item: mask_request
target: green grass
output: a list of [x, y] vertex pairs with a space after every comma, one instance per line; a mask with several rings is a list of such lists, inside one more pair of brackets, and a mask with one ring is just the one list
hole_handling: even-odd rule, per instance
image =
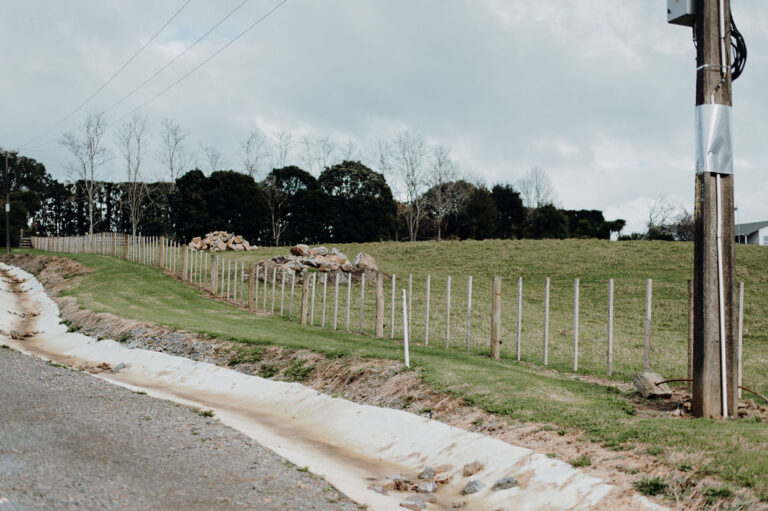
[[634, 484], [635, 489], [644, 495], [649, 496], [655, 496], [665, 492], [668, 486], [668, 485], [660, 476], [655, 476], [653, 477], [643, 477]]
[[[446, 280], [452, 276], [449, 345], [459, 348], [465, 345], [467, 316], [467, 276], [473, 275], [471, 348], [478, 351], [489, 349], [491, 281], [494, 275], [502, 276], [502, 354], [510, 358], [516, 355], [517, 279], [523, 277], [522, 338], [522, 360], [542, 364], [545, 278], [551, 277], [549, 367], [559, 371], [571, 371], [573, 347], [573, 279], [580, 278], [580, 300], [579, 373], [606, 375], [608, 279], [615, 279], [615, 308], [613, 377], [627, 381], [643, 368], [645, 296], [645, 279], [653, 279], [652, 341], [651, 368], [668, 378], [684, 378], [687, 374], [687, 281], [692, 275], [692, 243], [668, 242], [614, 242], [594, 240], [488, 240], [405, 243], [328, 244], [339, 248], [352, 260], [361, 250], [372, 255], [385, 275], [385, 332], [388, 337], [391, 327], [391, 275], [396, 273], [395, 337], [402, 337], [401, 289], [408, 289], [409, 274], [412, 282], [411, 341], [423, 343], [425, 335], [426, 276], [431, 275], [430, 324], [429, 344], [444, 345], [446, 336]], [[744, 358], [744, 384], [768, 394], [768, 380], [763, 369], [768, 361], [768, 299], [766, 269], [768, 265], [768, 248], [740, 245], [736, 247], [737, 279], [745, 283]], [[264, 247], [252, 252], [218, 254], [228, 264], [246, 264], [288, 253], [288, 247]], [[366, 282], [363, 331], [372, 335], [375, 329], [375, 283]], [[358, 332], [361, 295], [359, 282], [352, 285], [350, 329]], [[326, 286], [325, 328], [332, 326], [335, 289], [332, 275]], [[315, 300], [315, 326], [322, 323], [324, 275], [319, 272]], [[338, 301], [339, 327], [346, 328], [346, 286], [341, 284]], [[259, 306], [272, 310], [271, 279], [265, 299], [263, 282], [259, 286]], [[279, 274], [275, 286], [275, 314], [279, 314], [282, 288]], [[290, 298], [290, 276], [286, 279], [283, 315], [288, 317]], [[237, 283], [238, 298], [245, 300], [247, 286]], [[294, 302], [294, 318], [298, 307], [298, 292]]]
[[568, 461], [573, 467], [586, 467], [591, 466], [592, 462], [590, 456], [586, 455], [582, 455]]
[[[649, 418], [637, 414], [631, 402], [616, 389], [577, 381], [514, 362], [507, 333], [501, 361], [490, 360], [478, 334], [473, 356], [466, 356], [458, 339], [446, 351], [440, 342], [439, 321], [435, 321], [435, 343], [411, 346], [411, 362], [421, 368], [424, 381], [432, 387], [509, 419], [556, 425], [557, 430], [582, 432], [586, 440], [607, 445], [633, 444], [639, 448], [658, 447], [671, 459], [673, 453], [696, 456], [695, 471], [754, 489], [763, 498], [768, 500], [768, 429], [763, 424], [702, 419]], [[602, 356], [603, 321], [598, 321], [607, 277], [617, 278], [617, 316], [618, 332], [633, 332], [633, 344], [641, 345], [645, 276], [655, 278], [655, 360], [662, 374], [685, 375], [685, 280], [690, 272], [690, 243], [614, 243], [591, 241], [493, 242], [393, 243], [340, 247], [352, 258], [359, 249], [376, 256], [383, 270], [401, 273], [407, 268], [430, 268], [435, 276], [474, 272], [477, 304], [488, 290], [481, 285], [494, 273], [505, 274], [508, 289], [510, 277], [522, 273], [528, 281], [541, 283], [545, 275], [557, 276], [562, 284], [553, 287], [553, 367], [567, 368], [567, 343], [571, 334], [564, 324], [571, 312], [565, 282], [577, 274], [582, 278], [582, 324], [589, 325], [593, 313], [593, 331]], [[159, 270], [109, 257], [80, 255], [70, 256], [95, 270], [76, 281], [62, 293], [76, 297], [81, 307], [241, 342], [247, 346], [275, 345], [295, 349], [306, 349], [336, 357], [358, 357], [402, 360], [402, 345], [389, 341], [297, 324], [276, 318], [259, 317], [204, 298], [198, 291], [164, 276]], [[768, 251], [760, 247], [737, 247], [739, 277], [747, 282], [745, 382], [766, 390], [764, 368], [768, 329], [760, 311], [768, 307], [763, 289]], [[620, 366], [619, 376], [628, 378], [643, 355], [638, 347], [634, 363], [627, 346], [626, 358], [618, 348], [615, 365]], [[524, 339], [526, 358], [534, 360], [540, 343], [531, 324]], [[533, 315], [537, 289], [530, 289], [527, 306]], [[287, 249], [259, 249], [261, 258]], [[590, 329], [586, 325], [582, 337], [586, 354]], [[592, 296], [588, 290], [587, 282], [594, 282]]]

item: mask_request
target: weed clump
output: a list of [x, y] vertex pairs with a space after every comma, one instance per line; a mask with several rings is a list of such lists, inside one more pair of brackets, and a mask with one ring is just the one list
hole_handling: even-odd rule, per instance
[[662, 478], [658, 476], [652, 477], [644, 477], [634, 483], [634, 487], [637, 491], [646, 496], [655, 496], [665, 492], [668, 485]]
[[302, 359], [296, 359], [284, 372], [287, 381], [300, 382], [305, 380], [314, 368], [314, 365], [305, 366], [306, 361]]

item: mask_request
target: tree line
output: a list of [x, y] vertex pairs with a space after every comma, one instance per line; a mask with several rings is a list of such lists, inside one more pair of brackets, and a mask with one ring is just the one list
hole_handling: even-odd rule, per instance
[[134, 182], [83, 181], [61, 182], [52, 178], [43, 165], [33, 159], [11, 153], [9, 163], [12, 238], [16, 241], [22, 229], [29, 234], [45, 236], [83, 234], [88, 232], [115, 231], [167, 236], [184, 242], [213, 230], [235, 231], [255, 243], [265, 245], [335, 242], [341, 243], [417, 239], [555, 238], [578, 237], [607, 239], [623, 227], [623, 221], [606, 221], [600, 211], [560, 209], [549, 203], [527, 208], [520, 191], [509, 184], [497, 184], [489, 188], [463, 180], [449, 181], [435, 184], [418, 197], [420, 211], [418, 232], [413, 232], [412, 206], [396, 200], [384, 175], [357, 161], [343, 161], [325, 168], [317, 178], [302, 168], [291, 165], [273, 170], [260, 182], [245, 173], [230, 170], [216, 171], [207, 175], [199, 169], [190, 170], [171, 182], [141, 183], [142, 193], [137, 196]]

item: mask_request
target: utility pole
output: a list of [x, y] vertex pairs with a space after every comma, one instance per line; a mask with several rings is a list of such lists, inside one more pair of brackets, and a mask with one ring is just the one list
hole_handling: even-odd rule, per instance
[[695, 226], [694, 249], [694, 298], [693, 415], [701, 417], [720, 417], [735, 416], [737, 412], [737, 363], [735, 339], [734, 260], [734, 184], [731, 116], [732, 96], [730, 20], [730, 0], [696, 0], [695, 5], [695, 35], [697, 46], [696, 110], [697, 142], [694, 216]]
[[5, 154], [4, 182], [5, 204], [5, 219], [6, 241], [6, 254], [10, 256], [10, 209], [9, 194], [8, 171], [8, 152], [6, 149]]

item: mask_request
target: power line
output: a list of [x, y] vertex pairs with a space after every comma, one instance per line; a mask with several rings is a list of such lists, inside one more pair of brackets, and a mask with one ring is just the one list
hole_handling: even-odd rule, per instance
[[130, 57], [116, 72], [83, 102], [71, 112], [49, 129], [34, 138], [29, 140], [19, 147], [23, 147], [38, 140], [57, 128], [72, 117], [113, 81], [148, 45], [154, 41], [157, 37], [181, 12], [192, 0], [188, 0], [157, 30], [155, 34]]
[[177, 61], [198, 44], [248, 2], [250, 0], [244, 0], [189, 46], [171, 60], [164, 65], [124, 96], [100, 113], [106, 113], [118, 106], [149, 82]]
[[108, 126], [113, 125], [128, 117], [167, 92], [196, 71], [215, 57], [272, 14], [289, 0], [282, 0], [282, 1], [236, 36], [223, 46], [195, 67], [158, 93]]

